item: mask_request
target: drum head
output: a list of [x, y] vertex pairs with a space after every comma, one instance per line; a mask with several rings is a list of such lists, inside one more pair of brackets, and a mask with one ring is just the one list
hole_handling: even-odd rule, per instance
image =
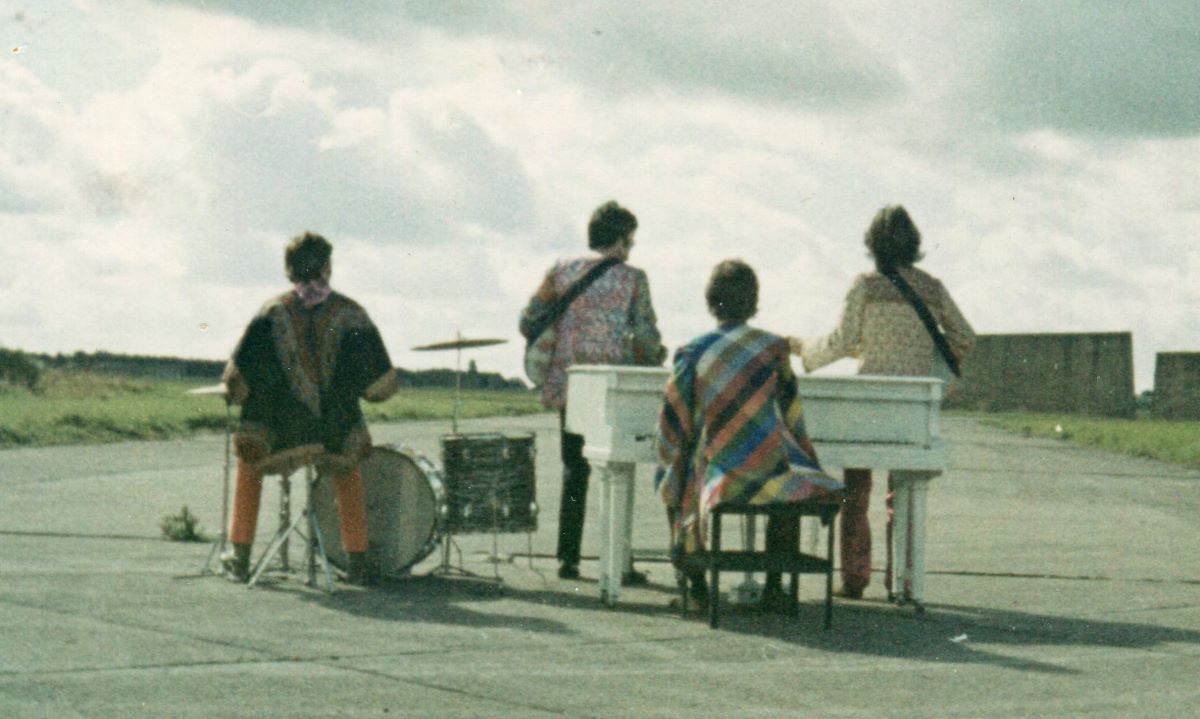
[[[376, 446], [360, 466], [364, 488], [370, 554], [384, 576], [401, 574], [433, 552], [439, 540], [444, 498], [440, 475], [430, 462], [410, 451], [386, 446]], [[320, 476], [314, 494], [314, 507], [328, 559], [336, 566], [345, 570], [349, 562], [342, 544], [333, 475], [326, 473]]]

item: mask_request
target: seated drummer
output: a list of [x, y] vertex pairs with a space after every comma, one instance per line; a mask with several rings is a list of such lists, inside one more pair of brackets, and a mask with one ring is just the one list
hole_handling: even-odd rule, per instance
[[330, 288], [332, 245], [322, 236], [306, 233], [291, 240], [285, 251], [286, 273], [295, 288], [267, 302], [250, 323], [225, 370], [224, 378], [231, 403], [242, 405], [239, 427], [234, 437], [238, 466], [230, 535], [233, 551], [222, 559], [227, 577], [238, 582], [248, 581], [250, 552], [255, 533], [264, 474], [289, 474], [310, 463], [323, 475], [332, 474], [337, 498], [342, 544], [348, 556], [348, 581], [368, 585], [377, 577], [367, 560], [368, 543], [363, 485], [358, 465], [373, 446], [358, 400], [383, 401], [397, 392], [397, 377], [378, 331], [361, 305]]
[[[719, 504], [732, 502], [753, 504], [788, 503], [838, 495], [844, 486], [822, 472], [805, 429], [795, 378], [789, 363], [788, 340], [746, 324], [757, 310], [758, 284], [754, 270], [741, 260], [726, 260], [715, 266], [705, 293], [709, 312], [717, 319], [718, 329], [698, 337], [677, 351], [659, 420], [658, 444], [661, 464], [657, 481], [672, 527], [672, 556], [678, 565], [683, 554], [704, 549], [709, 512]], [[798, 546], [798, 521], [768, 521], [767, 549]], [[761, 604], [770, 609], [782, 608], [787, 601], [779, 573], [769, 573]], [[703, 572], [688, 575], [690, 596], [703, 606], [709, 600]]]

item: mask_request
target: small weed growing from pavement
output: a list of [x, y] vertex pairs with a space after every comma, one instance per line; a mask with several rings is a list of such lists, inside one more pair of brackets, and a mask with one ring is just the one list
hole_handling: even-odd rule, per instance
[[201, 542], [209, 540], [199, 529], [199, 519], [184, 505], [178, 515], [164, 517], [159, 524], [164, 538], [174, 541], [180, 541]]

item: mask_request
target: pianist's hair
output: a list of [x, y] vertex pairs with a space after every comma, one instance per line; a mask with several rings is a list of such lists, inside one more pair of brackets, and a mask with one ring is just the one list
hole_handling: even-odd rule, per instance
[[740, 259], [724, 260], [713, 269], [704, 295], [710, 312], [719, 322], [746, 321], [757, 312], [758, 284], [754, 270]]
[[320, 278], [323, 270], [330, 259], [332, 251], [332, 246], [323, 236], [310, 232], [305, 233], [292, 239], [285, 250], [285, 265], [288, 279], [293, 282], [306, 282]]
[[638, 226], [637, 220], [634, 214], [614, 201], [609, 201], [597, 208], [591, 216], [588, 227], [588, 245], [591, 250], [603, 250], [612, 247], [617, 241], [635, 231]]
[[879, 271], [886, 272], [899, 267], [906, 267], [921, 259], [920, 246], [921, 235], [905, 208], [900, 205], [890, 205], [884, 207], [877, 212], [864, 236], [864, 241]]

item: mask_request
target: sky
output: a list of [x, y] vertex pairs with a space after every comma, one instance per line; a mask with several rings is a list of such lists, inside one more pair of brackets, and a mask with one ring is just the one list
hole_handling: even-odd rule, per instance
[[43, 352], [98, 351], [224, 359], [264, 300], [287, 289], [281, 253], [290, 238], [309, 229], [333, 241], [333, 285], [367, 307], [399, 367], [454, 367], [455, 352], [412, 352], [412, 346], [464, 337], [508, 339], [508, 343], [462, 352], [482, 370], [522, 375], [517, 315], [555, 259], [586, 254], [586, 222], [594, 207], [613, 198], [636, 213], [640, 224], [631, 263], [646, 270], [665, 343], [674, 348], [711, 327], [702, 289], [714, 264], [736, 256], [756, 267], [761, 285], [758, 327], [805, 337], [832, 330], [853, 277], [871, 267], [861, 237], [874, 213], [885, 204], [904, 204], [923, 233], [923, 268], [941, 278], [978, 333], [1132, 331], [1136, 390], [1151, 389], [1157, 351], [1200, 351], [1200, 81], [1200, 5], [1193, 0], [1052, 2], [920, 0], [900, 5], [871, 0], [691, 2], [358, 2], [194, 0], [0, 0], [0, 346]]

